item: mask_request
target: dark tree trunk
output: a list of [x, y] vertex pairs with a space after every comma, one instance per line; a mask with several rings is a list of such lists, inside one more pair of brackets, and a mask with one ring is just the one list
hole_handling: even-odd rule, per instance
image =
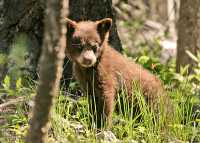
[[[27, 38], [28, 42], [28, 46], [27, 48], [29, 52], [30, 64], [31, 66], [32, 64], [33, 69], [29, 69], [34, 73], [36, 72], [36, 68], [41, 49], [43, 33], [43, 10], [44, 8], [42, 4], [35, 0], [30, 0], [26, 1], [22, 0], [1, 0], [0, 13], [0, 54], [7, 56], [8, 55], [11, 48], [11, 45], [15, 37], [18, 37], [22, 32]], [[2, 63], [0, 66], [0, 84], [7, 70], [7, 63]]]
[[195, 64], [195, 63], [186, 53], [186, 49], [195, 55], [196, 55], [199, 50], [200, 52], [200, 1], [198, 0], [181, 0], [180, 7], [180, 17], [178, 23], [178, 38], [177, 57], [176, 68], [177, 72], [179, 72], [181, 66], [190, 65], [190, 70], [191, 72], [192, 68]]
[[66, 27], [64, 21], [65, 16], [66, 18], [66, 5], [67, 5], [65, 0], [47, 0], [46, 2], [47, 6], [46, 5], [45, 28], [41, 59], [40, 57], [39, 85], [35, 99], [35, 103], [32, 120], [31, 119], [30, 129], [28, 133], [26, 143], [44, 143], [49, 142], [45, 139], [47, 139], [47, 135], [49, 127], [49, 123], [51, 110], [53, 104], [56, 96], [58, 94], [59, 84], [62, 73], [62, 69], [63, 61], [65, 56], [66, 38]]

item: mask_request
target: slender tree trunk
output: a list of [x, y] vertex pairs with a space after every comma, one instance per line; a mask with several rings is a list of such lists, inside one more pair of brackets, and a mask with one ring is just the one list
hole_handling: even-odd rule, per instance
[[175, 0], [168, 0], [167, 2], [168, 6], [167, 4], [168, 11], [167, 9], [168, 14], [167, 18], [168, 22], [168, 26], [170, 34], [171, 38], [172, 36], [174, 40], [175, 39], [177, 34], [176, 33], [176, 12], [177, 6], [175, 4]]
[[154, 20], [163, 23], [161, 24], [165, 24], [168, 19], [168, 15], [167, 11], [168, 13], [167, 9], [168, 7], [167, 3], [168, 5], [168, 0], [149, 0], [150, 9], [150, 13], [149, 17]]
[[39, 84], [36, 97], [35, 98], [35, 104], [33, 112], [33, 116], [31, 120], [30, 127], [27, 137], [26, 142], [29, 143], [46, 143], [47, 135], [49, 127], [49, 122], [51, 113], [51, 109], [53, 104], [59, 88], [59, 84], [62, 73], [62, 68], [63, 60], [65, 56], [66, 38], [65, 39], [66, 31], [65, 25], [62, 21], [62, 18], [66, 17], [65, 13], [66, 13], [66, 0], [46, 0], [46, 7], [45, 26], [45, 30], [42, 50], [42, 55], [40, 59], [40, 67], [39, 76], [40, 74]]
[[200, 52], [200, 0], [181, 0], [180, 5], [180, 17], [178, 23], [178, 40], [177, 55], [176, 68], [177, 72], [179, 72], [181, 66], [190, 65], [190, 70], [191, 72], [192, 68], [195, 64], [193, 60], [186, 54], [186, 50], [188, 50], [195, 55], [196, 55], [199, 50]]

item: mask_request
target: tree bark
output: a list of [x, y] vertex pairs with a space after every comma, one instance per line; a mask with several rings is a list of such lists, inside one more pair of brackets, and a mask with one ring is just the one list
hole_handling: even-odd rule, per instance
[[192, 67], [196, 64], [195, 63], [186, 53], [186, 50], [188, 50], [195, 55], [196, 55], [199, 50], [200, 52], [200, 1], [198, 0], [181, 0], [180, 5], [180, 15], [178, 23], [178, 40], [177, 55], [176, 68], [177, 72], [179, 72], [181, 66], [190, 65], [190, 71], [192, 71]]
[[[30, 69], [31, 73], [36, 73], [36, 69], [38, 61], [41, 51], [42, 40], [43, 34], [43, 13], [44, 5], [35, 0], [30, 0], [26, 1], [22, 0], [1, 0], [0, 3], [1, 3], [0, 8], [0, 54], [7, 56], [8, 56], [11, 49], [11, 46], [15, 37], [18, 37], [22, 32], [27, 37], [28, 41], [28, 47], [27, 47], [29, 55], [28, 57], [30, 62], [29, 65], [34, 68], [25, 67], [29, 69]], [[1, 63], [0, 66], [0, 86], [2, 80], [7, 73], [8, 67], [7, 68], [8, 61], [5, 63]]]
[[65, 56], [66, 38], [66, 31], [65, 24], [63, 21], [64, 17], [66, 17], [66, 7], [67, 5], [65, 0], [46, 0], [46, 7], [45, 26], [45, 30], [42, 50], [42, 54], [40, 59], [39, 84], [36, 97], [35, 98], [35, 105], [33, 111], [33, 116], [31, 120], [30, 127], [26, 140], [27, 143], [47, 143], [47, 137], [49, 126], [49, 122], [51, 113], [51, 109], [58, 91], [60, 79], [62, 74], [62, 70], [63, 60]]
[[154, 20], [163, 23], [161, 24], [165, 24], [168, 19], [167, 9], [168, 7], [167, 8], [168, 1], [166, 0], [149, 0], [150, 9], [150, 13], [149, 17]]

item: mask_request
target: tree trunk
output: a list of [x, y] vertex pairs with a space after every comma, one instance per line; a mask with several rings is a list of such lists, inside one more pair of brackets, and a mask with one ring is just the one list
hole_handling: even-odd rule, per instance
[[150, 13], [149, 17], [154, 20], [159, 22], [163, 24], [165, 24], [168, 19], [168, 12], [167, 14], [168, 10], [167, 12], [168, 4], [167, 6], [168, 2], [167, 0], [149, 0], [150, 9]]
[[51, 113], [51, 109], [53, 104], [59, 88], [59, 84], [62, 73], [62, 69], [63, 61], [65, 56], [66, 38], [66, 28], [65, 24], [62, 20], [66, 17], [66, 1], [64, 0], [56, 1], [58, 0], [46, 0], [46, 10], [45, 23], [45, 29], [41, 59], [40, 57], [39, 85], [35, 99], [35, 104], [33, 112], [33, 116], [30, 125], [30, 129], [28, 133], [26, 143], [46, 143], [47, 135], [49, 127], [49, 122]]
[[168, 0], [167, 2], [168, 6], [167, 4], [168, 11], [167, 9], [168, 14], [167, 19], [168, 23], [168, 27], [170, 35], [173, 39], [176, 39], [177, 35], [176, 37], [177, 34], [176, 33], [176, 24], [177, 20], [176, 22], [177, 19], [176, 14], [177, 16], [176, 11], [176, 9], [179, 7], [177, 6], [175, 1], [178, 1], [176, 0]]
[[181, 66], [190, 65], [190, 70], [191, 72], [192, 68], [195, 64], [195, 62], [186, 54], [186, 50], [188, 50], [195, 55], [196, 55], [199, 50], [200, 52], [200, 0], [181, 0], [180, 5], [180, 17], [178, 23], [178, 40], [177, 55], [176, 68], [177, 72], [179, 72]]
[[[26, 35], [28, 44], [27, 48], [29, 55], [28, 55], [30, 63], [29, 62], [30, 67], [34, 67], [33, 68], [25, 67], [29, 69], [30, 69], [31, 73], [36, 73], [36, 69], [38, 61], [40, 54], [42, 42], [43, 32], [43, 13], [44, 5], [35, 0], [30, 0], [26, 1], [22, 0], [0, 0], [0, 54], [6, 56], [7, 58], [11, 49], [11, 46], [14, 41], [15, 37], [17, 37], [22, 33]], [[0, 63], [0, 86], [2, 80], [7, 72], [8, 68], [7, 65], [9, 61], [4, 62], [6, 63]]]

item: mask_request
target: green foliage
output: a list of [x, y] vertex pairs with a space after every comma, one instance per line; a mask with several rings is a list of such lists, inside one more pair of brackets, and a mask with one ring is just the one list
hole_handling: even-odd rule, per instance
[[130, 27], [137, 30], [142, 28], [142, 27], [144, 23], [144, 21], [140, 20], [133, 20], [131, 21], [123, 21], [122, 26], [126, 27]]
[[5, 64], [7, 61], [7, 56], [5, 54], [1, 54], [0, 52], [0, 66]]
[[25, 34], [21, 34], [17, 36], [14, 41], [9, 55], [9, 59], [12, 64], [14, 62], [17, 67], [21, 67], [25, 65], [25, 64], [24, 60], [27, 53], [27, 38]]
[[198, 56], [196, 57], [190, 53], [189, 55], [190, 55], [195, 62], [196, 60], [197, 66], [192, 68], [194, 72], [189, 74], [189, 65], [185, 66], [180, 69], [180, 73], [176, 73], [175, 70], [175, 63], [171, 63], [170, 65], [163, 65], [155, 58], [151, 58], [147, 56], [142, 56], [136, 59], [136, 62], [140, 63], [142, 65], [147, 69], [155, 74], [157, 74], [159, 77], [163, 82], [167, 88], [173, 89], [174, 87], [178, 88], [185, 93], [187, 93], [187, 95], [194, 95], [199, 96], [200, 94], [200, 54], [196, 55]]
[[180, 90], [187, 94], [189, 96], [195, 95], [199, 97], [200, 95], [200, 53], [197, 54], [197, 56], [192, 55], [188, 50], [187, 52], [192, 59], [196, 62], [196, 66], [194, 66], [192, 70], [193, 70], [193, 72], [189, 74], [189, 70], [190, 66], [188, 65], [184, 67], [183, 66], [180, 70], [180, 74], [174, 73], [174, 82], [178, 85], [179, 85]]
[[[35, 88], [33, 89], [24, 87], [21, 83], [21, 79], [19, 78], [16, 82], [16, 89], [14, 89], [10, 88], [10, 77], [6, 76], [4, 80], [3, 87], [3, 89], [0, 89], [0, 100], [2, 103], [1, 95], [7, 95], [7, 96], [4, 102], [6, 103], [7, 99], [9, 102], [10, 100], [14, 101], [12, 104], [8, 105], [4, 108], [0, 108], [1, 112], [0, 113], [0, 120], [2, 124], [0, 124], [0, 142], [10, 143], [14, 142], [18, 143], [22, 143], [27, 132], [29, 119], [28, 116], [28, 112], [30, 112], [29, 108], [28, 103], [33, 95], [35, 95]], [[15, 102], [15, 100], [17, 101], [19, 102]]]
[[154, 58], [151, 58], [147, 56], [142, 56], [138, 58], [137, 57], [136, 62], [137, 62], [142, 65], [147, 69], [153, 73], [158, 75], [160, 79], [165, 83], [163, 84], [171, 84], [172, 81], [174, 76], [175, 71], [174, 70], [173, 65], [167, 66], [161, 64], [158, 59]]
[[5, 93], [9, 96], [14, 96], [21, 95], [19, 94], [23, 88], [22, 81], [23, 80], [19, 77], [16, 81], [16, 83], [14, 83], [14, 86], [15, 88], [12, 87], [11, 82], [11, 77], [7, 75], [6, 75], [4, 79], [2, 84], [3, 88], [4, 89], [0, 89], [0, 92], [4, 92]]
[[7, 73], [10, 78], [11, 86], [13, 86], [12, 84], [16, 82], [16, 80], [23, 77], [24, 72], [21, 70], [25, 67], [28, 67], [26, 59], [27, 55], [27, 45], [28, 40], [26, 34], [22, 33], [15, 37], [15, 38], [11, 46], [11, 49], [8, 56], [6, 58], [7, 65], [8, 71]]

